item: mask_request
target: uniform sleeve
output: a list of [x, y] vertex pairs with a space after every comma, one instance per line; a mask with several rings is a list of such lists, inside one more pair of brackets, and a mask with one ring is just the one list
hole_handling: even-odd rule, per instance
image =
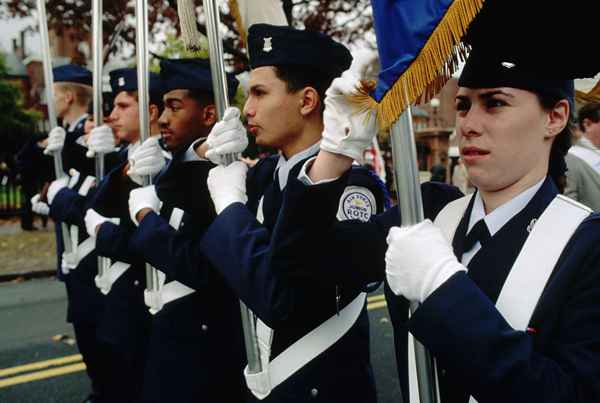
[[150, 212], [144, 217], [139, 226], [133, 233], [131, 237], [131, 246], [143, 259], [170, 277], [192, 288], [197, 289], [210, 286], [211, 270], [208, 266], [208, 261], [198, 247], [199, 237], [194, 238], [175, 230], [165, 219], [154, 212]]
[[517, 331], [510, 327], [491, 301], [465, 273], [457, 273], [432, 294], [420, 307], [408, 322], [408, 328], [441, 362], [470, 388], [470, 393], [480, 402], [584, 402], [600, 401], [600, 279], [600, 254], [595, 247], [595, 251], [582, 258], [565, 257], [556, 274], [561, 277], [560, 268], [569, 267], [582, 268], [570, 273], [569, 279], [562, 279], [569, 288], [553, 295], [565, 296], [561, 306], [551, 308], [558, 311], [552, 322], [539, 324], [539, 332], [550, 331], [555, 336], [544, 342], [538, 342], [536, 333]]
[[99, 255], [115, 260], [131, 264], [138, 263], [141, 259], [140, 255], [136, 253], [134, 248], [132, 248], [131, 239], [132, 231], [122, 226], [109, 222], [104, 222], [99, 229], [96, 238], [96, 250]]
[[75, 225], [79, 226], [83, 225], [83, 221], [85, 210], [86, 198], [78, 194], [78, 192], [69, 188], [63, 188], [56, 194], [50, 207], [50, 212], [49, 214], [52, 219], [58, 222], [64, 222], [70, 225]]

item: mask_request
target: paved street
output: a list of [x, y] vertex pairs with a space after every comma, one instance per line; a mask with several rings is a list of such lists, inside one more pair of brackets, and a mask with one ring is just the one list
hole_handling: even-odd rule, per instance
[[[78, 403], [84, 399], [89, 390], [89, 383], [85, 377], [84, 367], [75, 345], [67, 344], [73, 340], [54, 341], [53, 336], [62, 334], [72, 336], [72, 329], [65, 322], [66, 298], [63, 284], [52, 279], [30, 280], [23, 283], [0, 283], [0, 322], [2, 330], [0, 334], [0, 402], [5, 403]], [[381, 292], [376, 292], [369, 299], [369, 313], [371, 318], [372, 356], [381, 403], [399, 402], [400, 394], [396, 378], [395, 362], [393, 356], [393, 346], [392, 331]]]

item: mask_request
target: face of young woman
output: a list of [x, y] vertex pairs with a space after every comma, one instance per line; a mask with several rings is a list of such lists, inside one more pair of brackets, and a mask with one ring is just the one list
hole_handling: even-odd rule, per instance
[[550, 151], [554, 133], [549, 134], [549, 113], [542, 108], [536, 94], [528, 91], [508, 87], [497, 88], [473, 89], [460, 87], [456, 97], [457, 116], [456, 124], [459, 141], [460, 154], [465, 164], [470, 181], [482, 191], [494, 192], [515, 186], [524, 189], [536, 183], [546, 175]]

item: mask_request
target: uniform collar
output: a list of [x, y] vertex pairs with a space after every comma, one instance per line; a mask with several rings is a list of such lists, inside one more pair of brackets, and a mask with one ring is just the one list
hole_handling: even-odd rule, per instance
[[85, 113], [69, 124], [67, 128], [67, 131], [70, 132], [74, 131], [79, 124], [84, 120], [87, 119], [88, 115], [89, 114]]
[[289, 173], [294, 167], [297, 164], [305, 159], [314, 155], [319, 151], [320, 145], [320, 141], [294, 155], [287, 161], [281, 153], [274, 173], [278, 175], [280, 190], [284, 189], [287, 183]]
[[467, 231], [467, 235], [473, 227], [480, 219], [484, 219], [491, 236], [497, 232], [513, 217], [526, 207], [544, 183], [546, 178], [543, 179], [519, 194], [509, 201], [503, 204], [487, 215], [485, 214], [484, 205], [479, 191], [476, 193]]

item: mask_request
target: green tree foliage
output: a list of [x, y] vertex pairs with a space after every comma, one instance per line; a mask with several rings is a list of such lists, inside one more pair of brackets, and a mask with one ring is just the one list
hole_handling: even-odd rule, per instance
[[17, 148], [30, 138], [36, 131], [36, 124], [39, 118], [37, 113], [25, 111], [22, 104], [21, 94], [18, 88], [6, 80], [7, 73], [4, 56], [0, 54], [0, 144], [8, 149]]

